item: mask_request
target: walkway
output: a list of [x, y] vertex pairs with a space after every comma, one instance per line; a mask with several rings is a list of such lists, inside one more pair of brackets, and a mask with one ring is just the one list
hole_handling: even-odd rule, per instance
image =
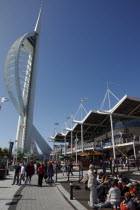
[[[89, 198], [89, 192], [84, 190], [84, 185], [81, 185], [81, 190], [74, 190], [74, 200], [70, 200], [70, 196], [69, 192], [70, 188], [70, 184], [67, 182], [68, 178], [65, 172], [65, 176], [64, 177], [62, 173], [58, 173], [57, 179], [57, 183], [55, 183], [51, 185], [46, 185], [46, 183], [43, 183], [43, 187], [39, 187], [37, 186], [37, 182], [38, 176], [34, 174], [32, 181], [32, 185], [30, 186], [28, 185], [24, 187], [22, 186], [12, 185], [13, 177], [14, 173], [10, 171], [10, 175], [9, 175], [6, 180], [0, 180], [0, 210], [44, 210], [42, 209], [49, 210], [74, 210], [72, 209], [83, 210], [90, 209], [87, 204], [87, 202]], [[76, 171], [73, 176], [70, 176], [70, 181], [77, 181], [79, 178], [79, 173], [80, 172]], [[53, 177], [55, 182], [56, 179], [56, 175]], [[84, 174], [88, 173], [84, 170]], [[61, 184], [58, 183], [61, 182]]]
[[12, 201], [13, 197], [16, 192], [20, 187], [16, 185], [11, 185], [13, 180], [13, 172], [10, 172], [10, 175], [7, 176], [7, 179], [3, 180], [0, 180], [0, 210], [7, 210], [9, 207], [10, 202]]
[[32, 185], [23, 187], [23, 186], [20, 187], [16, 185], [10, 185], [12, 184], [13, 172], [10, 172], [10, 174], [6, 180], [0, 181], [0, 201], [1, 199], [0, 205], [0, 209], [3, 210], [44, 210], [42, 209], [49, 210], [73, 210], [73, 207], [68, 203], [54, 184], [52, 186], [44, 184], [43, 183], [43, 187], [40, 187], [36, 186], [37, 182], [37, 175], [33, 175]]

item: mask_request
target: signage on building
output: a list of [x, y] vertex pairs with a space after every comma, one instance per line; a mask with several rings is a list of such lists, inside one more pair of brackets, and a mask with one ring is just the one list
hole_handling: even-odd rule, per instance
[[96, 149], [95, 147], [96, 151], [102, 151], [104, 149], [101, 147], [96, 147]]
[[103, 146], [111, 146], [112, 145], [111, 142], [105, 142], [107, 143], [102, 143]]
[[12, 150], [13, 148], [14, 142], [10, 142], [9, 149], [10, 154], [12, 154]]

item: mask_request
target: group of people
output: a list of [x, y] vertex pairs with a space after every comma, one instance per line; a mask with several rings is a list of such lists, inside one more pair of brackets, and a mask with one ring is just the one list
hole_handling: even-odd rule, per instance
[[[122, 173], [118, 171], [118, 174], [114, 173], [113, 175], [106, 175], [101, 172], [97, 174], [94, 170], [94, 165], [90, 164], [87, 177], [87, 184], [86, 188], [90, 190], [90, 199], [88, 205], [93, 208], [99, 208], [112, 207], [116, 210], [118, 209], [123, 210], [136, 210], [140, 209], [140, 183], [136, 181], [132, 183], [127, 177], [123, 177]], [[13, 186], [16, 182], [20, 186], [23, 179], [24, 187], [29, 181], [29, 185], [31, 185], [31, 179], [35, 172], [38, 176], [38, 186], [42, 187], [43, 179], [44, 178], [46, 183], [52, 183], [53, 181], [54, 171], [60, 171], [64, 174], [65, 171], [67, 175], [70, 173], [73, 175], [72, 170], [73, 167], [72, 162], [54, 163], [50, 161], [45, 163], [39, 162], [33, 165], [33, 162], [27, 163], [28, 162], [20, 163], [15, 164], [15, 173], [13, 181]]]
[[28, 163], [26, 162], [19, 163], [19, 162], [16, 163], [14, 168], [15, 172], [13, 181], [12, 185], [16, 184], [15, 183], [20, 186], [23, 180], [24, 187], [27, 184], [31, 185], [31, 181], [32, 177], [35, 173], [38, 174], [38, 186], [42, 186], [43, 180], [44, 177], [46, 183], [49, 182], [49, 183], [53, 182], [52, 176], [53, 178], [54, 174], [54, 167], [52, 162], [47, 162], [43, 164], [44, 163], [37, 162], [35, 165], [32, 161]]
[[67, 176], [71, 174], [73, 177], [73, 165], [71, 161], [64, 161], [61, 163], [56, 163], [56, 167], [58, 168], [59, 172], [62, 172], [64, 177], [65, 173], [66, 173]]
[[16, 183], [17, 185], [21, 185], [22, 180], [24, 181], [24, 185], [26, 185], [29, 181], [29, 185], [31, 185], [31, 179], [35, 172], [35, 168], [33, 162], [27, 163], [28, 162], [23, 162], [21, 163], [17, 162], [14, 167], [14, 177], [12, 185], [14, 185]]
[[122, 173], [114, 174], [114, 175], [109, 177], [109, 176], [102, 173], [96, 174], [94, 171], [94, 165], [90, 164], [88, 172], [87, 185], [87, 186], [90, 190], [90, 200], [88, 203], [90, 207], [95, 208], [103, 208], [112, 207], [115, 209], [114, 210], [118, 209], [123, 210], [133, 210], [140, 209], [140, 183], [136, 181], [133, 183], [129, 182], [131, 181], [126, 177], [122, 177]]
[[44, 177], [46, 183], [52, 183], [53, 181], [54, 172], [56, 171], [58, 172], [62, 172], [64, 176], [64, 174], [69, 175], [69, 174], [73, 175], [73, 165], [71, 161], [67, 161], [62, 163], [58, 161], [59, 162], [50, 162], [52, 161], [46, 162], [39, 162], [39, 161], [34, 164], [33, 164], [32, 160], [30, 163], [25, 162], [27, 161], [20, 163], [18, 162], [16, 163], [14, 168], [15, 172], [13, 181], [12, 185], [14, 185], [16, 183], [17, 185], [21, 185], [22, 180], [24, 182], [24, 186], [29, 183], [30, 186], [31, 184], [31, 180], [32, 176], [36, 173], [38, 176], [38, 186], [42, 186], [43, 180]]
[[120, 157], [118, 160], [116, 160], [111, 157], [110, 157], [109, 161], [109, 165], [111, 173], [114, 173], [117, 166], [118, 164], [121, 168], [122, 169], [126, 169], [128, 166], [129, 162], [127, 157], [125, 158]]

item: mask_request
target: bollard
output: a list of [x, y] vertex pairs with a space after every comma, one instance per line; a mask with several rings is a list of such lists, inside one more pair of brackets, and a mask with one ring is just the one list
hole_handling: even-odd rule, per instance
[[70, 200], [73, 200], [73, 182], [71, 180], [70, 185]]
[[79, 181], [80, 179], [80, 164], [79, 166]]
[[70, 173], [68, 169], [68, 180], [69, 182], [69, 177]]
[[82, 173], [82, 178], [83, 176], [83, 167], [81, 165]]
[[57, 166], [56, 168], [56, 183], [57, 181]]

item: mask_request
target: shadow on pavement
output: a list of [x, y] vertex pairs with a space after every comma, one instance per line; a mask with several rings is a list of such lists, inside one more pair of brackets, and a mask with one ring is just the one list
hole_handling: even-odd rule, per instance
[[13, 180], [13, 178], [6, 178], [6, 180]]
[[17, 202], [12, 202], [14, 201], [7, 203], [5, 204], [11, 206], [13, 205], [17, 205]]
[[19, 201], [22, 197], [21, 193], [24, 187], [22, 185], [17, 191], [13, 197], [12, 201], [8, 203], [4, 204], [9, 206], [8, 210], [15, 210], [16, 208], [16, 206]]
[[0, 189], [3, 188], [12, 188], [10, 187], [0, 187]]

